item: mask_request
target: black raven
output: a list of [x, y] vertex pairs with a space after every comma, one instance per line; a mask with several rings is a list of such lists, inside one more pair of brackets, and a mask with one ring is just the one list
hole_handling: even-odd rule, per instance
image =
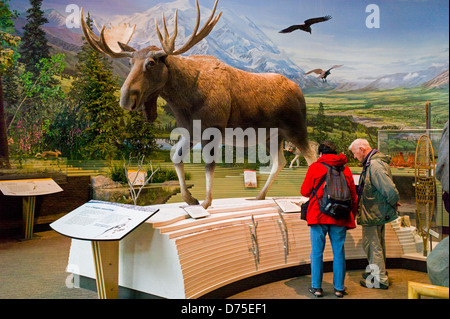
[[327, 16], [315, 18], [312, 18], [304, 21], [304, 24], [298, 25], [293, 25], [285, 29], [280, 31], [279, 33], [289, 33], [293, 31], [298, 29], [302, 30], [311, 34], [311, 25], [317, 23], [326, 21], [332, 18], [330, 15], [327, 15]]

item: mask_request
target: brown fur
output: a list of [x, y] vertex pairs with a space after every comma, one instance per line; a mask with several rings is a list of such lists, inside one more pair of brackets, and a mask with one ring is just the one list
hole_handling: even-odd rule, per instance
[[[306, 115], [306, 103], [299, 86], [290, 80], [278, 74], [254, 74], [231, 67], [211, 56], [168, 56], [156, 61], [148, 57], [155, 47], [149, 47], [136, 53], [132, 60], [134, 65], [121, 90], [121, 104], [124, 109], [135, 109], [143, 104], [147, 119], [155, 119], [156, 99], [158, 95], [165, 99], [176, 118], [178, 127], [186, 128], [192, 136], [193, 120], [201, 120], [202, 130], [211, 127], [216, 127], [224, 133], [225, 128], [278, 128], [279, 139], [278, 168], [274, 169], [257, 199], [264, 199], [271, 184], [285, 162], [281, 146], [282, 139], [289, 140], [302, 151], [309, 164], [317, 159], [307, 140]], [[198, 202], [182, 186], [182, 195], [184, 200], [191, 204]], [[212, 197], [210, 189], [202, 206], [207, 207], [211, 204]], [[184, 184], [180, 175], [183, 169], [180, 165], [176, 167], [180, 180], [180, 185]], [[213, 174], [214, 169], [213, 165], [207, 169], [209, 174]], [[155, 62], [153, 66], [146, 68], [149, 62]]]

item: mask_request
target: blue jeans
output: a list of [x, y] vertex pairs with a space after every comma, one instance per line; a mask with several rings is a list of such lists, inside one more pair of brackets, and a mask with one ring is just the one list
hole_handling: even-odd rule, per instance
[[344, 281], [346, 272], [344, 243], [346, 238], [346, 227], [342, 226], [323, 224], [319, 224], [315, 225], [311, 225], [310, 230], [311, 246], [312, 246], [310, 258], [311, 258], [311, 287], [316, 288], [322, 288], [323, 270], [323, 252], [325, 247], [326, 235], [328, 232], [333, 252], [333, 283], [336, 290], [344, 291]]

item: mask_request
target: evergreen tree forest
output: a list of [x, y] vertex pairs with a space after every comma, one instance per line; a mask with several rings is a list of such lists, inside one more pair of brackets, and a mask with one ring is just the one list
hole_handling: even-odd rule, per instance
[[[47, 21], [41, 8], [42, 0], [31, 0], [21, 38], [15, 37], [16, 33], [13, 20], [15, 14], [9, 10], [8, 0], [0, 0], [0, 10], [9, 11], [9, 15], [3, 14], [0, 23], [1, 31], [1, 74], [3, 93], [3, 102], [0, 106], [0, 115], [4, 121], [2, 137], [7, 137], [0, 144], [0, 157], [26, 158], [33, 157], [38, 153], [58, 150], [62, 156], [71, 159], [105, 159], [109, 160], [127, 158], [131, 154], [151, 155], [157, 148], [155, 141], [155, 127], [145, 121], [140, 113], [126, 112], [120, 108], [118, 78], [113, 74], [111, 63], [107, 58], [92, 49], [85, 41], [77, 56], [76, 72], [70, 80], [70, 89], [63, 91], [61, 87], [62, 76], [65, 66], [65, 54], [56, 54], [47, 41], [45, 31], [41, 28]], [[88, 14], [87, 24], [92, 27], [92, 20]], [[5, 51], [8, 53], [8, 63], [4, 62]], [[6, 166], [7, 160], [0, 160], [0, 165]], [[6, 34], [13, 40], [6, 41]]]

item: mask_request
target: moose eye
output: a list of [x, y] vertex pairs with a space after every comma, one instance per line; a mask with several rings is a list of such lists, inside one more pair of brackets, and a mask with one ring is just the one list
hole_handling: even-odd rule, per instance
[[156, 64], [155, 60], [154, 60], [150, 58], [146, 61], [145, 66], [145, 67], [148, 71], [149, 70]]

